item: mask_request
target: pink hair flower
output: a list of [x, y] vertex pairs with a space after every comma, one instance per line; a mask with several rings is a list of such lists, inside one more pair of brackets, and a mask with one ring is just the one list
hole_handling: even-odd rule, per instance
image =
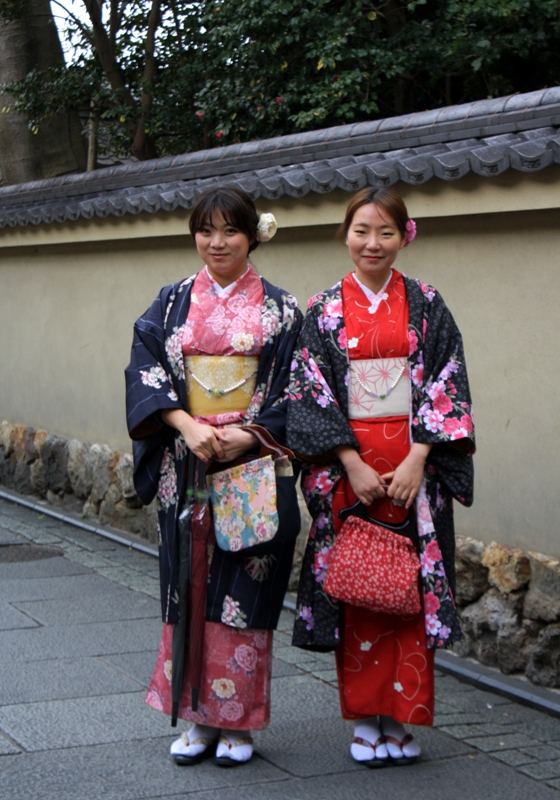
[[405, 247], [409, 245], [415, 238], [417, 233], [416, 223], [413, 219], [409, 219], [406, 224]]

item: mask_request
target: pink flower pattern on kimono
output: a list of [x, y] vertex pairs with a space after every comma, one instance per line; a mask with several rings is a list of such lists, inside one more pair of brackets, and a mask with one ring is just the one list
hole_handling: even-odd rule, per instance
[[320, 548], [322, 549], [315, 553], [315, 558], [313, 568], [313, 573], [315, 576], [318, 583], [323, 584], [326, 578], [327, 573], [330, 561], [331, 551], [332, 553], [332, 546]]
[[[412, 409], [412, 436], [414, 441], [432, 443], [453, 441], [460, 438], [470, 438], [465, 417], [472, 424], [470, 398], [459, 332], [441, 297], [432, 286], [405, 278], [405, 286], [410, 309], [408, 335]], [[335, 409], [345, 414], [348, 394], [348, 350], [340, 347], [344, 318], [341, 313], [342, 285], [338, 283], [330, 289], [312, 298], [298, 349], [294, 353], [290, 399], [298, 401], [290, 404], [295, 421], [293, 446], [297, 449], [302, 433], [306, 449], [300, 448], [303, 453], [328, 453], [344, 439]], [[340, 465], [336, 460], [328, 464], [306, 464], [302, 474], [303, 493], [313, 519], [300, 584], [294, 642], [297, 646], [336, 646], [338, 640], [335, 622], [338, 610], [324, 602], [320, 584], [323, 550], [331, 546], [334, 539], [331, 505], [333, 488], [340, 478]], [[461, 455], [459, 472], [452, 486], [445, 485], [445, 503], [440, 492], [435, 496], [435, 473], [428, 470], [429, 499], [425, 498], [425, 519], [419, 527], [423, 575], [422, 582], [423, 594], [432, 594], [441, 605], [427, 620], [428, 647], [444, 646], [463, 637], [445, 571], [443, 554], [437, 559], [439, 536], [447, 549], [447, 538], [454, 533], [450, 512], [451, 495], [470, 505], [472, 493], [472, 477]], [[315, 450], [319, 425], [314, 425], [313, 405], [318, 401], [309, 390], [312, 371], [309, 361], [310, 355], [327, 378], [335, 400], [325, 411], [325, 420], [330, 420], [320, 439], [320, 449]], [[449, 458], [442, 449], [438, 468], [445, 477]], [[439, 515], [436, 522], [437, 540], [431, 513]], [[327, 522], [319, 524], [319, 515], [323, 515]], [[451, 558], [446, 548], [445, 559]]]
[[168, 377], [163, 368], [159, 366], [155, 367], [151, 367], [150, 371], [141, 370], [141, 380], [144, 385], [159, 389], [164, 382], [168, 381]]
[[256, 649], [248, 645], [239, 645], [235, 650], [232, 661], [234, 670], [243, 669], [248, 676], [253, 673], [257, 664], [258, 658], [258, 654]]
[[302, 606], [298, 611], [298, 615], [301, 619], [305, 621], [307, 630], [313, 630], [314, 624], [313, 615], [310, 608], [306, 606]]
[[436, 537], [431, 510], [426, 490], [426, 481], [424, 480], [420, 488], [416, 502], [416, 508], [420, 547], [420, 559], [427, 638], [429, 647], [445, 645], [447, 639], [456, 631], [455, 613], [455, 605], [445, 573], [442, 554]]
[[234, 600], [231, 596], [226, 595], [224, 599], [221, 620], [222, 623], [233, 627], [243, 628], [247, 628], [246, 617], [247, 615], [242, 610], [239, 602]]
[[167, 509], [172, 505], [177, 503], [177, 476], [175, 468], [175, 463], [170, 450], [166, 447], [163, 457], [160, 472], [160, 480], [158, 486], [157, 499], [159, 508]]
[[168, 360], [172, 368], [174, 375], [181, 380], [185, 380], [185, 375], [183, 357], [182, 346], [184, 331], [184, 326], [176, 328], [173, 334], [165, 340], [165, 348]]
[[309, 471], [305, 476], [303, 480], [302, 490], [306, 501], [310, 498], [312, 494], [319, 493], [324, 496], [331, 492], [338, 480], [333, 478], [329, 469], [313, 464]]

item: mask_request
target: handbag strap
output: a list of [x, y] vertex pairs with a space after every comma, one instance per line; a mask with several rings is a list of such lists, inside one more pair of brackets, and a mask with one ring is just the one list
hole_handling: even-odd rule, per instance
[[253, 425], [241, 426], [240, 430], [244, 430], [249, 432], [255, 436], [258, 442], [258, 450], [255, 448], [248, 452], [229, 462], [223, 462], [211, 461], [206, 468], [206, 474], [211, 475], [218, 472], [253, 461], [268, 455], [271, 455], [274, 461], [284, 458], [288, 458], [291, 462], [295, 457], [293, 451], [286, 447], [277, 443], [273, 436], [261, 425]]
[[366, 508], [362, 502], [358, 500], [357, 502], [350, 506], [340, 510], [338, 517], [344, 521], [350, 516], [354, 516], [374, 524], [376, 524], [398, 533], [406, 529], [410, 524], [415, 515], [413, 507], [409, 509], [408, 515], [405, 520], [401, 523], [396, 524], [374, 518], [369, 515]]
[[292, 450], [278, 443], [267, 429], [259, 425], [251, 424], [252, 425], [242, 426], [241, 430], [245, 430], [253, 434], [259, 442], [261, 449], [258, 456], [272, 455], [274, 459], [288, 457], [290, 461], [294, 459], [295, 455]]
[[355, 504], [341, 510], [338, 515], [340, 519], [346, 520], [348, 517], [353, 516], [384, 528], [410, 539], [418, 552], [420, 544], [417, 527], [416, 513], [414, 503], [411, 507], [406, 518], [402, 523], [396, 524], [374, 518], [367, 513], [367, 509], [361, 501], [357, 501]]

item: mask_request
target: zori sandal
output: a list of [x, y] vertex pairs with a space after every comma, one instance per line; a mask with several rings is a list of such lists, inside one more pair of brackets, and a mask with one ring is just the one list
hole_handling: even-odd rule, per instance
[[[373, 743], [361, 737], [355, 736], [352, 742], [350, 750], [353, 759], [357, 762], [369, 768], [377, 768], [384, 767], [389, 761], [385, 738], [381, 736]], [[367, 748], [365, 750], [358, 748]]]
[[237, 738], [223, 733], [219, 738], [214, 761], [218, 766], [227, 767], [233, 767], [246, 763], [252, 758], [253, 752], [253, 740], [251, 736], [244, 736]]
[[217, 736], [200, 736], [190, 739], [189, 733], [184, 732], [181, 737], [173, 742], [170, 749], [170, 754], [174, 759], [176, 764], [182, 766], [190, 766], [195, 765], [207, 758], [213, 755], [217, 741]]
[[393, 763], [397, 766], [411, 765], [417, 762], [419, 754], [411, 755], [406, 755], [404, 748], [409, 744], [413, 742], [414, 738], [412, 734], [408, 733], [400, 740], [394, 736], [385, 734], [385, 739], [388, 745], [389, 757]]

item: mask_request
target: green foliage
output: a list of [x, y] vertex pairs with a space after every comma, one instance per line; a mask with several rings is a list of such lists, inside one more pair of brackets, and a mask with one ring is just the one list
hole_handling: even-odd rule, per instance
[[[69, 67], [28, 74], [23, 80], [4, 88], [15, 98], [16, 107], [28, 114], [32, 128], [57, 109], [94, 109], [109, 126], [111, 148], [121, 153], [129, 153], [139, 127], [154, 149], [136, 149], [136, 155], [175, 153], [325, 127], [556, 85], [560, 75], [560, 0], [379, 0], [199, 0], [167, 0], [162, 3], [157, 29], [153, 72], [146, 77], [146, 42], [151, 3], [146, 0], [114, 0], [104, 7], [103, 20], [115, 67], [123, 84], [119, 88], [109, 73], [90, 25], [73, 24], [70, 34], [76, 51]], [[0, 0], [0, 15], [6, 16], [8, 8], [21, 7], [26, 0]]]

